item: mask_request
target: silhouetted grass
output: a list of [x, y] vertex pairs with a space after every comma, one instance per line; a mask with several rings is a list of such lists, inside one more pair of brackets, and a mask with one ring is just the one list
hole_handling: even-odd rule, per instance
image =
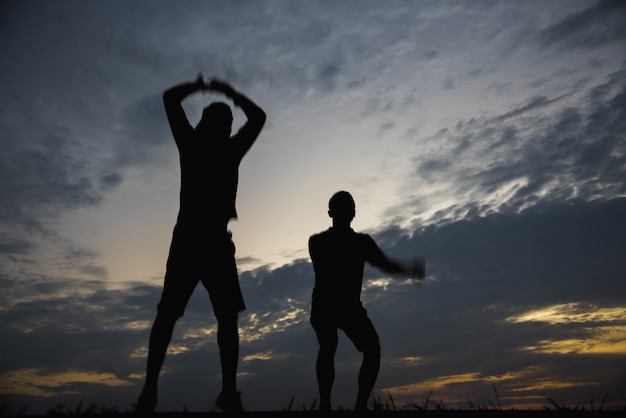
[[[606, 393], [598, 405], [592, 397], [588, 404], [580, 402], [573, 406], [563, 405], [550, 396], [542, 395], [546, 398], [547, 405], [541, 410], [526, 410], [506, 409], [502, 408], [497, 388], [493, 385], [495, 396], [495, 402], [487, 400], [487, 405], [480, 405], [468, 400], [468, 409], [461, 409], [447, 408], [444, 402], [433, 400], [433, 390], [419, 401], [411, 402], [398, 408], [390, 392], [386, 392], [386, 399], [382, 398], [380, 393], [372, 394], [369, 406], [372, 412], [371, 416], [382, 417], [399, 417], [431, 415], [468, 415], [495, 414], [502, 416], [508, 412], [517, 416], [540, 415], [552, 412], [555, 416], [560, 416], [564, 413], [570, 415], [599, 416], [621, 416], [626, 412], [626, 408], [615, 410], [604, 410], [605, 404], [608, 398]], [[134, 416], [132, 409], [121, 411], [116, 407], [97, 406], [94, 402], [86, 407], [82, 400], [76, 407], [70, 407], [63, 403], [57, 404], [46, 412], [46, 416], [98, 416], [102, 417], [113, 416]], [[309, 404], [302, 402], [297, 406], [295, 397], [292, 397], [287, 406], [280, 411], [251, 411], [244, 414], [248, 416], [263, 417], [279, 416], [283, 418], [292, 416], [299, 417], [317, 414], [317, 399]], [[164, 412], [155, 413], [155, 416], [180, 417], [189, 417], [230, 416], [219, 412], [189, 412], [185, 406], [182, 411]], [[10, 414], [7, 403], [3, 401], [0, 405], [0, 417], [37, 417], [37, 415], [27, 415], [27, 407], [22, 408], [16, 413]], [[350, 414], [354, 411], [340, 407], [330, 415]]]
[[55, 407], [48, 410], [46, 416], [71, 415], [84, 415], [111, 415], [115, 414], [120, 413], [117, 407], [109, 408], [102, 406], [98, 407], [95, 403], [90, 404], [88, 407], [83, 410], [83, 400], [74, 409], [67, 407], [65, 403], [57, 404]]
[[[589, 409], [586, 408], [584, 404], [580, 403], [573, 407], [569, 407], [558, 404], [554, 399], [548, 396], [542, 395], [548, 400], [549, 404], [553, 406], [554, 410], [563, 411], [602, 411], [605, 403], [608, 397], [608, 394], [605, 394], [599, 406], [596, 406], [592, 397], [589, 403]], [[543, 408], [549, 410], [549, 407], [545, 407]]]

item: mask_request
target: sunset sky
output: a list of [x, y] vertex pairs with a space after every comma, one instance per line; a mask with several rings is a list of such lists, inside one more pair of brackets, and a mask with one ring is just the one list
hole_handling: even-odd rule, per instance
[[[241, 164], [237, 221], [230, 222], [247, 310], [240, 314], [241, 347], [238, 384], [246, 410], [275, 410], [312, 404], [318, 397], [314, 370], [317, 342], [308, 319], [314, 277], [307, 250], [308, 236], [328, 228], [327, 201], [338, 190], [349, 190], [356, 200], [355, 230], [370, 233], [388, 255], [403, 261], [424, 256], [428, 274], [424, 284], [396, 280], [368, 267], [361, 297], [381, 338], [383, 365], [374, 391], [384, 401], [390, 393], [397, 406], [433, 400], [453, 409], [499, 402], [503, 408], [544, 408], [550, 398], [563, 405], [598, 403], [607, 395], [605, 407], [626, 407], [626, 2], [618, 0], [429, 1], [66, 1], [4, 1], [0, 3], [0, 200], [0, 405], [38, 415], [57, 405], [97, 404], [127, 410], [135, 403], [143, 385], [149, 333], [161, 291], [167, 253], [178, 208], [179, 176], [178, 155], [163, 109], [162, 92], [176, 83], [194, 80], [199, 72], [224, 79], [259, 104], [269, 116], [265, 128]], [[160, 381], [158, 411], [211, 411], [221, 384], [213, 311], [205, 290], [198, 287], [176, 328]], [[353, 408], [361, 353], [340, 333], [333, 406]], [[224, 96], [197, 93], [183, 102], [191, 122], [195, 125], [205, 105]], [[235, 109], [234, 131], [244, 122], [241, 109]]]

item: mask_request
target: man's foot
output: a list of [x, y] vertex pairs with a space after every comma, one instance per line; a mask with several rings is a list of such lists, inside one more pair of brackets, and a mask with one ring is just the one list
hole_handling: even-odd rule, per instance
[[221, 392], [218, 396], [216, 402], [216, 406], [225, 412], [245, 412], [241, 400], [241, 392], [237, 391], [236, 392], [228, 393]]
[[154, 413], [157, 403], [157, 396], [156, 392], [147, 392], [143, 391], [140, 395], [134, 410], [135, 413], [141, 415]]

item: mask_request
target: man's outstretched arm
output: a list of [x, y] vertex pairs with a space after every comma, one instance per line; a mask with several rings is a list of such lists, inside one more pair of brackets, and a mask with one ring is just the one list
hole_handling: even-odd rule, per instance
[[163, 95], [163, 99], [167, 117], [173, 134], [176, 140], [180, 134], [193, 129], [188, 120], [182, 106], [182, 102], [186, 97], [195, 92], [201, 91], [205, 91], [209, 88], [204, 81], [202, 74], [199, 74], [195, 82], [187, 82], [176, 85], [166, 90]]
[[208, 89], [214, 91], [222, 93], [232, 100], [235, 105], [241, 108], [246, 116], [247, 121], [237, 135], [243, 149], [241, 154], [245, 154], [252, 145], [260, 133], [266, 121], [266, 113], [258, 105], [245, 95], [235, 90], [231, 85], [226, 82], [213, 77], [208, 85]]
[[425, 277], [425, 261], [421, 258], [417, 258], [410, 262], [405, 262], [391, 259], [376, 245], [374, 241], [370, 239], [370, 247], [367, 261], [376, 267], [390, 274], [398, 276], [402, 276], [420, 281], [423, 281]]

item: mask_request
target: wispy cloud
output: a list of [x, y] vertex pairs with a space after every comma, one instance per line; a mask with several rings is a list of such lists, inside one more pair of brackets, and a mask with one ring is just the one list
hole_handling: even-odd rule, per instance
[[623, 21], [626, 16], [626, 7], [622, 1], [616, 0], [601, 0], [578, 12], [571, 14], [560, 21], [542, 30], [539, 37], [546, 45], [563, 44], [570, 48], [592, 49], [604, 46], [626, 38], [626, 26]]
[[127, 386], [131, 386], [134, 384], [127, 380], [121, 379], [110, 373], [106, 373], [79, 371], [67, 371], [52, 373], [46, 373], [42, 370], [38, 369], [19, 369], [0, 375], [0, 393], [5, 395], [13, 394], [48, 397], [48, 398], [61, 395], [76, 394], [82, 391], [74, 385], [80, 384], [101, 385], [110, 387]]
[[602, 323], [621, 322], [626, 321], [626, 307], [616, 307], [586, 306], [580, 303], [567, 303], [548, 306], [532, 310], [521, 314], [506, 318], [507, 322], [515, 323], [534, 322], [545, 322], [553, 325], [560, 324], [593, 322], [594, 323]]

